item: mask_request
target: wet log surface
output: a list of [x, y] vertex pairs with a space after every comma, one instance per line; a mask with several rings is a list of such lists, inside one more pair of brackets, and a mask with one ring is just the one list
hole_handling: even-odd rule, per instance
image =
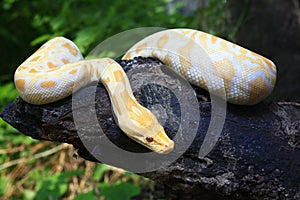
[[[198, 88], [194, 88], [198, 100], [197, 105], [189, 105], [190, 108], [198, 107], [200, 111], [199, 116], [199, 124], [196, 128], [195, 138], [186, 152], [170, 165], [151, 172], [139, 173], [154, 180], [164, 189], [165, 196], [176, 199], [300, 199], [300, 135], [299, 131], [300, 115], [300, 103], [294, 102], [261, 103], [254, 106], [240, 106], [228, 104], [226, 117], [221, 136], [211, 152], [205, 157], [199, 157], [199, 150], [206, 134], [211, 118], [211, 105], [208, 93]], [[78, 150], [78, 154], [85, 159], [99, 162], [82, 143], [82, 137], [90, 141], [103, 137], [94, 131], [94, 124], [86, 124], [92, 135], [79, 135], [74, 122], [74, 108], [86, 106], [84, 104], [72, 105], [72, 97], [59, 101], [51, 104], [40, 106], [31, 105], [18, 98], [15, 102], [8, 105], [0, 115], [4, 120], [25, 134], [39, 140], [47, 140], [55, 142], [63, 142], [71, 144]], [[168, 73], [161, 76], [163, 80], [168, 80], [169, 87], [151, 83], [143, 86], [134, 92], [137, 100], [147, 107], [151, 107], [158, 116], [159, 120], [164, 122], [164, 127], [168, 135], [172, 138], [179, 134], [179, 140], [194, 139], [189, 136], [190, 129], [179, 131], [185, 111], [172, 88], [185, 89], [176, 85], [181, 83], [165, 77]], [[118, 127], [115, 123], [108, 94], [102, 84], [98, 84], [95, 100], [95, 108], [98, 121], [104, 133], [114, 144], [123, 149], [133, 152], [149, 152], [147, 149], [128, 138]], [[120, 61], [128, 74], [133, 69], [140, 69], [129, 78], [133, 87], [138, 84], [136, 80], [143, 79], [143, 70], [148, 69], [156, 75], [160, 73], [162, 64], [158, 61], [150, 58], [137, 58], [130, 61]], [[89, 97], [86, 92], [93, 86], [80, 90], [82, 101]], [[197, 120], [196, 116], [191, 116], [185, 120]], [[187, 98], [180, 97], [185, 101], [191, 101]]]

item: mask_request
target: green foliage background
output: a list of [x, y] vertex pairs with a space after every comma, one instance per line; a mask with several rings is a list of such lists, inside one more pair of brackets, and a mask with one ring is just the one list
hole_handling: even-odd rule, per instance
[[0, 13], [1, 22], [0, 37], [2, 38], [1, 57], [1, 71], [6, 73], [12, 74], [16, 67], [36, 49], [42, 43], [56, 36], [64, 36], [74, 41], [80, 48], [83, 54], [87, 53], [92, 47], [106, 38], [122, 31], [133, 28], [149, 26], [170, 27], [189, 27], [196, 28], [196, 21], [190, 16], [182, 15], [177, 12], [180, 6], [180, 2], [174, 8], [169, 10], [167, 6], [169, 1], [165, 0], [146, 1], [126, 0], [128, 1], [118, 0], [113, 1], [107, 0], [66, 0], [62, 1], [58, 0], [51, 1], [45, 0], [24, 1], [18, 0], [3, 0]]
[[51, 1], [47, 0], [35, 0], [31, 1], [13, 0], [1, 0], [0, 9], [0, 39], [1, 37], [0, 56], [1, 63], [0, 82], [12, 80], [12, 75], [17, 66], [28, 57], [44, 42], [55, 36], [64, 36], [74, 41], [80, 48], [84, 55], [96, 45], [108, 37], [129, 29], [141, 27], [162, 27], [166, 28], [185, 27], [205, 30], [212, 33], [225, 36], [228, 35], [228, 30], [224, 8], [225, 6], [225, 1], [219, 0], [204, 1], [208, 5], [193, 13], [187, 14], [179, 13], [184, 5], [183, 1], [179, 1], [171, 7], [169, 3], [173, 0], [153, 0], [143, 1], [129, 0], [125, 1], [121, 0], [63, 0], [55, 0]]
[[[182, 14], [183, 0], [171, 5], [171, 0], [113, 0], [52, 0], [34, 0], [30, 1], [14, 0], [0, 0], [0, 36], [1, 40], [0, 51], [0, 112], [7, 103], [13, 102], [17, 94], [13, 82], [13, 74], [16, 68], [44, 42], [56, 36], [64, 36], [74, 41], [85, 56], [95, 46], [108, 37], [126, 30], [142, 27], [160, 27], [167, 28], [184, 27], [202, 30], [225, 37], [232, 34], [228, 25], [225, 12], [226, 1], [220, 0], [207, 0], [205, 5], [194, 12], [187, 14]], [[32, 170], [27, 180], [34, 181], [34, 189], [28, 189], [20, 196], [12, 196], [12, 198], [25, 199], [46, 199], [50, 197], [56, 199], [66, 196], [69, 178], [73, 176], [80, 176], [83, 171], [64, 172], [56, 174], [49, 174], [46, 169], [43, 172]], [[137, 184], [125, 183], [118, 181], [111, 185], [106, 182], [98, 183], [106, 169], [103, 164], [95, 168], [94, 175], [99, 177], [93, 181], [98, 187], [106, 199], [128, 199], [141, 193], [141, 188]], [[23, 135], [0, 119], [0, 149], [9, 149], [25, 143], [29, 149], [31, 145], [39, 142]], [[19, 152], [0, 155], [0, 198], [6, 193], [7, 185], [14, 185], [18, 180], [8, 180], [9, 174], [12, 169], [1, 170], [1, 164], [8, 160], [18, 159], [29, 155], [29, 150]], [[98, 199], [91, 190], [90, 192], [79, 194], [75, 199]], [[128, 175], [132, 180], [133, 175]]]

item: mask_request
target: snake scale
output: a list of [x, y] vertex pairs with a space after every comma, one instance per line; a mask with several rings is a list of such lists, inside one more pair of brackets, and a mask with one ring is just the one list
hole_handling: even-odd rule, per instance
[[[174, 142], [168, 137], [156, 118], [150, 111], [139, 104], [133, 95], [131, 87], [127, 77], [121, 66], [111, 58], [104, 58], [85, 60], [74, 43], [64, 37], [57, 37], [50, 40], [43, 45], [17, 68], [14, 78], [15, 84], [21, 98], [29, 103], [39, 105], [57, 101], [66, 97], [92, 82], [97, 81], [102, 82], [108, 91], [117, 123], [124, 133], [137, 142], [158, 153], [165, 154], [171, 151], [174, 147]], [[245, 105], [252, 105], [261, 101], [271, 93], [274, 87], [276, 79], [276, 67], [272, 61], [244, 48], [220, 38], [200, 31], [189, 29], [168, 29], [148, 36], [130, 48], [123, 58], [128, 59], [138, 56], [158, 58], [168, 66], [180, 74], [192, 84], [213, 92], [221, 88], [225, 89], [226, 100], [231, 103]], [[209, 63], [204, 62], [207, 57], [209, 58]]]

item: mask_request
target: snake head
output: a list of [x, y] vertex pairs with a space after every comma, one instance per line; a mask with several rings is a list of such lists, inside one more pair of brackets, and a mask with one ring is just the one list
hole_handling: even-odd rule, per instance
[[172, 151], [174, 147], [174, 143], [166, 134], [164, 129], [155, 116], [151, 111], [135, 102], [135, 105], [134, 109], [132, 109], [132, 106], [128, 106], [128, 113], [122, 117], [119, 116], [116, 121], [117, 121], [119, 126], [127, 136], [146, 147], [155, 152], [161, 154], [166, 154]]
[[155, 128], [151, 127], [143, 130], [139, 128], [141, 127], [135, 126], [135, 123], [131, 123], [127, 121], [126, 125], [121, 123], [119, 125], [126, 135], [135, 141], [139, 143], [153, 151], [159, 154], [167, 154], [172, 151], [174, 147], [174, 143], [167, 135], [164, 130], [164, 129], [158, 122], [154, 124]]
[[137, 142], [143, 145], [153, 151], [160, 154], [166, 154], [172, 151], [174, 147], [174, 143], [167, 135], [163, 127], [159, 122], [156, 117], [151, 111], [146, 108], [142, 106], [138, 106], [135, 108], [138, 108], [141, 113], [144, 113], [140, 116], [130, 115], [130, 120], [132, 125], [131, 127], [131, 131], [136, 131], [139, 133], [135, 134], [126, 134], [130, 137]]
[[144, 136], [142, 143], [142, 144], [150, 149], [155, 152], [161, 154], [167, 154], [173, 150], [174, 146], [174, 142], [171, 140], [169, 138], [166, 134], [163, 128], [161, 126], [161, 130], [157, 132], [154, 136], [150, 137]]

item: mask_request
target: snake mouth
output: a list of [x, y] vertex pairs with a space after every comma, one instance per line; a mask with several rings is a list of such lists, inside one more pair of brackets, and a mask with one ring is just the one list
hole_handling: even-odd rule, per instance
[[134, 140], [144, 146], [156, 153], [161, 154], [167, 154], [171, 152], [174, 148], [175, 144], [174, 143], [167, 135], [164, 130], [165, 129], [163, 129], [153, 136], [146, 136], [142, 134], [137, 134], [136, 132], [133, 136], [133, 134], [127, 134], [130, 138]]
[[153, 151], [159, 154], [167, 154], [171, 152], [174, 148], [174, 143], [167, 135], [164, 130], [165, 129], [163, 129], [159, 131], [155, 136], [150, 138], [150, 141], [149, 138], [146, 138], [147, 145], [145, 145]]
[[174, 143], [171, 139], [170, 142], [167, 144], [166, 144], [164, 148], [159, 150], [160, 151], [156, 151], [157, 153], [162, 154], [167, 154], [171, 152], [174, 148]]
[[161, 154], [167, 154], [171, 152], [174, 148], [174, 143], [171, 139], [170, 140], [166, 134], [163, 138], [161, 137], [154, 137], [156, 138], [150, 137], [130, 137], [134, 140], [144, 146], [156, 153]]

